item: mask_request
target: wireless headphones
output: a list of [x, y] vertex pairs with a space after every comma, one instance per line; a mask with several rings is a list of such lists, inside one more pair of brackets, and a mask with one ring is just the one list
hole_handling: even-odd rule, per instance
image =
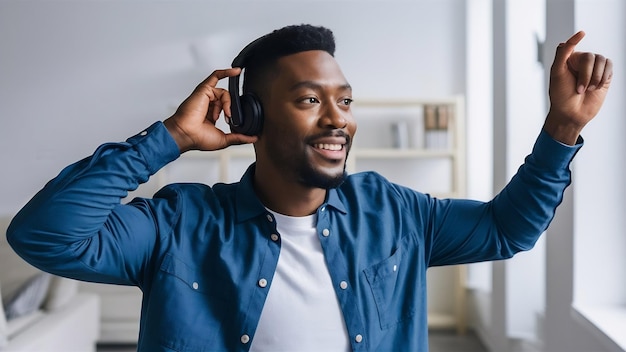
[[[240, 75], [229, 77], [229, 81], [228, 86], [231, 99], [231, 117], [228, 121], [231, 131], [237, 133], [241, 133], [247, 135], [258, 135], [261, 131], [263, 124], [263, 110], [260, 101], [257, 96], [252, 93], [246, 93], [240, 96], [239, 89]], [[266, 37], [261, 37], [248, 44], [235, 58], [230, 66], [234, 67], [245, 68], [248, 57], [256, 45]]]

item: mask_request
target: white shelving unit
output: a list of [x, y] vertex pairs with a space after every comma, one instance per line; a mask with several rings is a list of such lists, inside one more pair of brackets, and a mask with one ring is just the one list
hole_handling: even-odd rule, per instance
[[[460, 95], [448, 98], [395, 100], [366, 100], [353, 105], [354, 116], [357, 120], [358, 130], [347, 163], [347, 171], [351, 173], [368, 170], [377, 171], [392, 181], [441, 198], [465, 196], [465, 168], [464, 99]], [[236, 182], [255, 158], [252, 145], [243, 145], [212, 152], [188, 152], [160, 171], [148, 183], [128, 197], [141, 196], [149, 197], [161, 187], [171, 182], [200, 182], [211, 185], [218, 182]], [[465, 266], [460, 266], [430, 268], [428, 272], [429, 327], [433, 329], [454, 329], [459, 333], [465, 333], [466, 327]], [[104, 314], [102, 324], [102, 337], [105, 342], [131, 342], [136, 335], [139, 322], [139, 304], [142, 294], [137, 290], [121, 287], [101, 287], [90, 285], [85, 289], [101, 293]], [[445, 113], [445, 129], [424, 130], [424, 126], [432, 116], [426, 116], [425, 111], [432, 106], [440, 107]]]
[[[358, 129], [353, 148], [347, 165], [349, 172], [376, 170], [391, 180], [423, 192], [427, 192], [440, 198], [461, 197], [465, 196], [465, 154], [464, 99], [461, 95], [447, 98], [391, 100], [370, 100], [354, 103], [353, 112], [357, 121]], [[425, 111], [431, 107], [439, 108], [446, 113], [441, 128], [425, 129], [431, 119]]]

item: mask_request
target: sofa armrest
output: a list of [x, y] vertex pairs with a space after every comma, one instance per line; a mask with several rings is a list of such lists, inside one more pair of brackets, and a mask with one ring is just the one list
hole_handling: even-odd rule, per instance
[[70, 352], [95, 351], [100, 329], [100, 309], [99, 298], [96, 294], [86, 293], [78, 293], [71, 302], [57, 309], [46, 312], [45, 316], [10, 340], [8, 346], [3, 350], [8, 352], [29, 351], [51, 352], [64, 351]]

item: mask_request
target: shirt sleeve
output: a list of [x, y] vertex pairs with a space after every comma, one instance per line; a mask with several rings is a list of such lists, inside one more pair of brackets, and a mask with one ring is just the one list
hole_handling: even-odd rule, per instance
[[177, 145], [162, 123], [157, 122], [144, 131], [122, 143], [109, 143], [100, 146], [93, 155], [65, 168], [27, 203], [13, 219], [7, 231], [7, 240], [16, 252], [27, 261], [38, 268], [55, 274], [89, 281], [133, 285], [138, 285], [141, 281], [142, 273], [158, 238], [159, 225], [153, 216], [153, 212], [146, 202], [134, 202], [123, 206], [120, 201], [162, 167], [180, 155]]
[[482, 202], [467, 200], [429, 199], [426, 238], [430, 252], [430, 266], [457, 264], [510, 258], [517, 252], [531, 249], [553, 219], [557, 207], [562, 201], [564, 192], [571, 182], [570, 163], [583, 144], [582, 137], [575, 146], [569, 146], [552, 139], [543, 129], [536, 141], [531, 154], [526, 157], [525, 161], [502, 191], [491, 202]]

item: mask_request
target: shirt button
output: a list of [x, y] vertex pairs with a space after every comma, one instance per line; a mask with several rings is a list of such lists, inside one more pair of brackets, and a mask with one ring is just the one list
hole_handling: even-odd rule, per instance
[[273, 219], [271, 215], [269, 214], [266, 215], [268, 221], [271, 222], [273, 222]]
[[262, 288], [265, 288], [267, 285], [267, 280], [263, 278], [258, 281], [258, 285]]
[[279, 237], [277, 234], [271, 234], [271, 236], [270, 236], [272, 241], [276, 241], [274, 242], [278, 241]]
[[145, 136], [149, 133], [147, 131], [143, 131], [139, 134], [142, 136]]
[[363, 338], [364, 337], [360, 334], [357, 334], [355, 337], [355, 341], [358, 343], [362, 342]]
[[250, 337], [247, 334], [243, 334], [245, 335], [242, 335], [240, 339], [241, 343], [246, 344], [250, 341]]
[[197, 282], [193, 282], [192, 285], [193, 289], [196, 290], [198, 289], [199, 285]]
[[323, 212], [325, 211], [325, 207], [324, 205], [321, 209], [322, 213]]
[[346, 281], [341, 281], [340, 284], [340, 288], [344, 290], [347, 289], [348, 285]]
[[330, 231], [327, 229], [323, 229], [322, 234], [324, 237], [328, 237], [330, 235]]

